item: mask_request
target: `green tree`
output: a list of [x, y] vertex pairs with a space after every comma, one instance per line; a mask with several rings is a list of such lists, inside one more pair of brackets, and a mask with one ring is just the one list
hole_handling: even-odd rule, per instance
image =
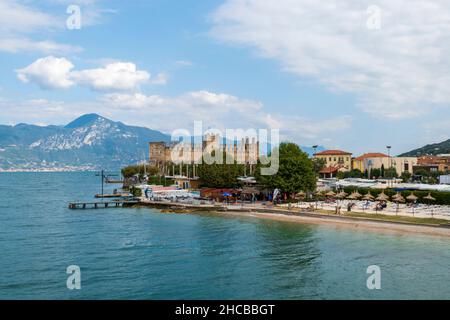
[[405, 181], [405, 183], [410, 181], [411, 177], [411, 173], [409, 171], [406, 171], [402, 172], [402, 173], [400, 177], [401, 178], [404, 183]]
[[121, 171], [122, 175], [126, 178], [128, 178], [137, 174], [141, 176], [143, 176], [145, 172], [149, 175], [156, 175], [158, 172], [158, 168], [154, 166], [148, 165], [148, 164], [144, 167], [143, 163], [142, 165], [132, 165], [122, 168]]
[[390, 168], [385, 169], [385, 173], [384, 177], [387, 178], [397, 178], [398, 176], [397, 172], [395, 168], [392, 167]]
[[326, 166], [326, 162], [324, 158], [314, 158], [312, 159], [313, 163], [314, 170], [317, 175], [319, 175], [319, 172]]
[[316, 184], [316, 174], [315, 174], [313, 161], [309, 159], [307, 154], [302, 151], [299, 146], [293, 143], [281, 143], [278, 148], [279, 154], [279, 167], [277, 173], [273, 175], [261, 175], [259, 170], [256, 171], [256, 179], [263, 185], [271, 189], [277, 188], [292, 195], [300, 191], [311, 191], [315, 190]]
[[208, 187], [219, 188], [230, 188], [239, 187], [240, 185], [239, 181], [236, 179], [244, 174], [244, 165], [235, 163], [227, 163], [227, 156], [228, 158], [228, 162], [231, 162], [229, 156], [225, 154], [222, 165], [218, 163], [208, 164], [203, 161], [198, 165], [197, 170], [198, 176], [202, 182], [202, 186]]
[[346, 178], [361, 178], [363, 177], [363, 173], [358, 169], [353, 169], [349, 171], [343, 173], [345, 179]]
[[379, 168], [375, 168], [370, 170], [370, 175], [371, 177], [369, 178], [373, 179], [380, 178], [381, 176], [381, 170]]
[[342, 172], [343, 171], [338, 171], [336, 175], [337, 180], [338, 179], [342, 179], [346, 178], [346, 173]]

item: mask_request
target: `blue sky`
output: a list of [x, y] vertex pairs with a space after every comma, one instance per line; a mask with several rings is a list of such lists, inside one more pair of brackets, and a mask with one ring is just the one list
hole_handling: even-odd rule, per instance
[[[231, 128], [279, 128], [282, 138], [307, 146], [318, 144], [331, 148], [344, 149], [355, 153], [384, 151], [387, 144], [393, 145], [393, 153], [400, 153], [427, 143], [438, 142], [449, 138], [450, 117], [450, 60], [448, 40], [450, 36], [450, 5], [444, 0], [425, 1], [379, 0], [375, 12], [369, 10], [371, 2], [349, 0], [321, 2], [309, 0], [278, 0], [256, 1], [230, 0], [142, 1], [48, 0], [40, 1], [0, 0], [0, 123], [65, 124], [81, 114], [95, 112], [115, 120], [160, 130], [169, 133], [178, 128], [191, 128], [195, 120], [203, 121], [204, 127]], [[78, 5], [81, 11], [81, 29], [69, 30], [66, 25], [68, 5]]]

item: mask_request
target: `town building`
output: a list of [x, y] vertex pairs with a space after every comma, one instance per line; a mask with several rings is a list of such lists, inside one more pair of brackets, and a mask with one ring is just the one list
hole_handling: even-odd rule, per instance
[[340, 150], [326, 150], [314, 154], [314, 159], [322, 159], [325, 163], [325, 167], [319, 172], [322, 178], [331, 178], [336, 177], [338, 172], [345, 172], [351, 170], [352, 161], [351, 159], [352, 153]]
[[[174, 174], [174, 166], [177, 165], [180, 167], [179, 173], [183, 171], [183, 165], [195, 165], [201, 163], [204, 155], [213, 157], [214, 152], [220, 151], [236, 162], [242, 164], [256, 165], [259, 158], [259, 142], [254, 138], [249, 138], [243, 139], [239, 142], [235, 141], [230, 143], [227, 143], [220, 139], [219, 135], [208, 134], [203, 137], [202, 141], [197, 143], [193, 142], [173, 142], [169, 143], [163, 142], [149, 142], [149, 163], [158, 167], [163, 174]], [[195, 167], [194, 169], [194, 178], [195, 176]], [[188, 167], [185, 171], [188, 172]]]
[[427, 156], [422, 156], [418, 158], [417, 164], [417, 168], [414, 169], [417, 170], [423, 169], [429, 171], [434, 171], [445, 172], [449, 171], [450, 167], [450, 155], [425, 155]]
[[356, 169], [364, 173], [370, 167], [373, 162], [373, 159], [378, 158], [389, 158], [389, 156], [383, 153], [373, 152], [371, 153], [366, 153], [360, 156], [353, 159], [352, 162], [352, 169]]
[[418, 159], [415, 157], [390, 157], [383, 153], [366, 153], [362, 155], [353, 159], [352, 164], [352, 168], [360, 170], [362, 172], [366, 172], [370, 175], [371, 170], [376, 169], [385, 170], [391, 167], [395, 169], [397, 176], [399, 176], [404, 172], [408, 172], [413, 175], [413, 169], [416, 164], [417, 166]]

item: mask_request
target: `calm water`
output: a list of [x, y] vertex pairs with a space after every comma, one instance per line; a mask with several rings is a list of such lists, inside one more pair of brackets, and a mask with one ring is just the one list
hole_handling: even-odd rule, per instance
[[[354, 298], [359, 299], [422, 298], [450, 299], [450, 243], [448, 239], [419, 236], [395, 236], [322, 227], [223, 216], [163, 214], [147, 208], [73, 211], [67, 210], [67, 202], [75, 200], [89, 200], [100, 188], [98, 178], [92, 173], [0, 173], [0, 299], [107, 299], [233, 299], [237, 298], [310, 299], [331, 299]], [[382, 272], [381, 290], [368, 290], [366, 286], [366, 268], [370, 265], [379, 265]], [[68, 290], [66, 286], [66, 267], [73, 264], [81, 267], [81, 290]]]

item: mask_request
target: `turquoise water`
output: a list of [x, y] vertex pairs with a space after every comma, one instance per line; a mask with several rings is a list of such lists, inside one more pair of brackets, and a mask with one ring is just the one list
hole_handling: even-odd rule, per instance
[[[67, 202], [77, 200], [90, 200], [100, 189], [99, 179], [92, 173], [0, 173], [0, 299], [261, 299], [417, 299], [450, 299], [450, 240], [445, 238], [418, 236], [389, 235], [366, 232], [358, 232], [322, 226], [313, 226], [246, 218], [233, 218], [225, 216], [164, 214], [147, 208], [136, 209], [122, 208], [71, 211], [67, 209]], [[377, 264], [381, 269], [381, 290], [368, 290], [366, 286], [366, 267]], [[69, 290], [66, 286], [66, 267], [77, 264], [81, 269], [81, 290]]]

